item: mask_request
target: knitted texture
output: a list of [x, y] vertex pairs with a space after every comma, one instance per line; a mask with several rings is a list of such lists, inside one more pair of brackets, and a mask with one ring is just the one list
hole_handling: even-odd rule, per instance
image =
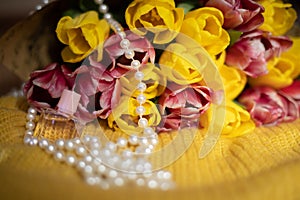
[[[213, 151], [203, 159], [198, 159], [199, 149], [203, 141], [204, 131], [199, 131], [190, 147], [181, 157], [165, 168], [173, 173], [173, 178], [177, 185], [176, 189], [166, 192], [146, 189], [130, 185], [109, 190], [105, 190], [87, 185], [74, 168], [58, 162], [38, 147], [30, 147], [23, 144], [23, 136], [25, 131], [26, 113], [26, 104], [24, 99], [11, 97], [1, 97], [0, 103], [0, 199], [105, 199], [206, 199], [286, 199], [300, 199], [300, 186], [299, 182], [300, 178], [300, 119], [292, 123], [287, 123], [272, 127], [261, 127], [246, 135], [235, 138], [229, 138], [221, 137]], [[169, 143], [177, 133], [161, 134], [160, 139], [161, 145]], [[114, 138], [121, 134], [107, 129], [105, 133], [108, 137]], [[163, 160], [153, 160], [158, 163]]]

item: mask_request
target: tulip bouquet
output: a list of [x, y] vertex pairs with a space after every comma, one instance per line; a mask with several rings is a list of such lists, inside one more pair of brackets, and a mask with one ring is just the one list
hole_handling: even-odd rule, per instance
[[[124, 27], [134, 53], [134, 58], [142, 63], [141, 71], [145, 74], [143, 81], [147, 84], [144, 116], [148, 119], [149, 125], [157, 127], [158, 132], [174, 131], [186, 127], [206, 127], [210, 124], [211, 104], [218, 103], [220, 98], [225, 99], [225, 122], [222, 129], [222, 134], [232, 137], [244, 134], [261, 125], [272, 125], [297, 119], [300, 114], [300, 80], [297, 79], [300, 74], [300, 65], [297, 59], [297, 52], [300, 48], [300, 37], [286, 35], [296, 22], [297, 14], [291, 4], [278, 0], [218, 0], [190, 0], [186, 1], [162, 0], [134, 0], [127, 3], [124, 11], [112, 12]], [[75, 116], [85, 123], [97, 119], [106, 121], [109, 128], [131, 132], [136, 131], [138, 116], [135, 109], [139, 106], [136, 100], [138, 94], [136, 87], [137, 83], [125, 51], [120, 46], [121, 37], [111, 32], [107, 22], [95, 8], [92, 0], [80, 1], [76, 12], [69, 12], [58, 21], [56, 29], [57, 40], [65, 46], [61, 52], [62, 61], [57, 61], [31, 73], [29, 81], [25, 85], [24, 90], [29, 103], [38, 108], [55, 108], [64, 89], [71, 89], [80, 94], [81, 98]], [[192, 45], [198, 44], [206, 51], [209, 58], [215, 65], [222, 80], [224, 91], [216, 91], [207, 85], [201, 73], [194, 65], [203, 65], [202, 58]], [[194, 43], [187, 43], [182, 35], [193, 39]]]

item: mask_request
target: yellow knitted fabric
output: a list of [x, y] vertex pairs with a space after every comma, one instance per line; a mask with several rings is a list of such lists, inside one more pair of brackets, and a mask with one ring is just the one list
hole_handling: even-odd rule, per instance
[[[190, 148], [175, 162], [165, 168], [173, 172], [173, 178], [177, 185], [174, 190], [166, 192], [146, 189], [130, 185], [109, 190], [102, 190], [96, 187], [88, 186], [74, 168], [58, 162], [38, 147], [30, 147], [23, 144], [24, 127], [26, 120], [26, 104], [24, 100], [11, 97], [1, 97], [0, 102], [0, 199], [122, 199], [141, 199], [145, 200], [150, 199], [244, 199], [274, 199], [300, 199], [300, 119], [292, 123], [287, 123], [272, 127], [264, 127], [255, 129], [252, 133], [236, 138], [221, 138], [212, 152], [205, 159], [198, 160], [199, 148], [203, 141], [203, 133], [199, 132]], [[172, 138], [173, 134], [164, 134], [160, 136], [161, 143], [168, 143]], [[112, 133], [107, 130], [107, 134]]]

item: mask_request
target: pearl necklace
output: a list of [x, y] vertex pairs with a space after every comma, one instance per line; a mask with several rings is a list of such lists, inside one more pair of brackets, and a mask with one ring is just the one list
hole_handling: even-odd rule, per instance
[[84, 178], [86, 183], [90, 185], [100, 186], [103, 189], [108, 189], [115, 186], [122, 186], [130, 183], [134, 183], [138, 186], [144, 186], [153, 189], [167, 190], [173, 188], [175, 184], [171, 181], [172, 177], [170, 172], [161, 170], [152, 173], [152, 166], [150, 162], [148, 162], [146, 156], [139, 156], [137, 147], [135, 152], [125, 148], [127, 146], [127, 142], [132, 145], [137, 145], [142, 146], [149, 141], [140, 140], [136, 137], [131, 137], [128, 141], [124, 138], [118, 138], [116, 143], [110, 141], [103, 145], [97, 136], [86, 135], [82, 138], [77, 137], [72, 139], [62, 140], [64, 139], [59, 139], [54, 142], [51, 142], [47, 139], [34, 137], [35, 121], [36, 116], [38, 113], [35, 108], [30, 107], [27, 114], [26, 133], [25, 131], [24, 143], [31, 146], [38, 146], [46, 152], [54, 157], [54, 159], [60, 162], [64, 162], [68, 165], [77, 169]]
[[[114, 186], [122, 186], [129, 183], [134, 183], [138, 186], [145, 186], [152, 189], [158, 189], [167, 190], [173, 188], [174, 184], [171, 179], [172, 177], [170, 172], [162, 170], [153, 172], [152, 165], [146, 158], [154, 149], [158, 142], [157, 134], [152, 128], [148, 126], [148, 120], [144, 118], [145, 108], [143, 105], [146, 101], [146, 97], [143, 93], [147, 88], [146, 84], [143, 82], [144, 74], [140, 71], [141, 63], [134, 59], [134, 51], [130, 49], [130, 41], [126, 38], [126, 34], [123, 30], [122, 26], [116, 21], [108, 11], [108, 6], [103, 4], [103, 0], [94, 0], [99, 6], [99, 11], [111, 26], [112, 30], [121, 37], [120, 47], [124, 49], [126, 58], [131, 60], [131, 66], [135, 73], [135, 78], [139, 81], [137, 85], [137, 89], [140, 93], [136, 99], [139, 105], [136, 109], [136, 113], [139, 115], [138, 126], [143, 129], [143, 135], [140, 137], [136, 135], [130, 135], [128, 139], [121, 137], [114, 142], [110, 141], [106, 143], [102, 143], [98, 137], [89, 135], [85, 135], [81, 138], [78, 137], [70, 139], [59, 139], [54, 142], [49, 141], [47, 138], [39, 138], [34, 135], [35, 126], [35, 119], [38, 112], [35, 108], [31, 107], [28, 110], [27, 117], [26, 130], [24, 138], [24, 143], [33, 146], [38, 146], [54, 157], [56, 161], [64, 162], [70, 166], [74, 167], [81, 173], [87, 184], [100, 186], [103, 189], [108, 189]], [[128, 146], [135, 147], [133, 151], [128, 148]]]

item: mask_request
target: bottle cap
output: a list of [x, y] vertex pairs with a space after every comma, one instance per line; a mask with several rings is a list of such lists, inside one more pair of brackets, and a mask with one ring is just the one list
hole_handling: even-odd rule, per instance
[[58, 111], [62, 112], [69, 115], [73, 115], [76, 111], [79, 104], [80, 99], [81, 95], [73, 91], [65, 89], [63, 92], [57, 105], [58, 109]]

